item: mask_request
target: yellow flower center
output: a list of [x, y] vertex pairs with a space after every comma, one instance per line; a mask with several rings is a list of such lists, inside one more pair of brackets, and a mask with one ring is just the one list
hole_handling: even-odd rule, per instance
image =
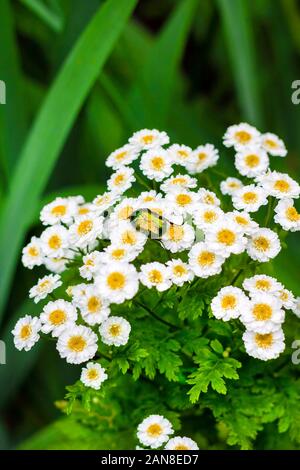
[[163, 277], [162, 273], [158, 270], [156, 269], [154, 269], [149, 272], [148, 277], [151, 283], [158, 284], [162, 282], [163, 281]]
[[175, 450], [190, 450], [189, 447], [185, 446], [187, 445], [181, 444], [179, 444], [175, 446], [174, 449]]
[[129, 218], [132, 214], [134, 210], [132, 206], [126, 206], [124, 207], [118, 211], [118, 216], [119, 220], [125, 220]]
[[245, 157], [245, 161], [246, 165], [250, 168], [254, 168], [258, 166], [260, 162], [260, 159], [258, 155], [254, 154], [250, 154]]
[[95, 202], [96, 205], [99, 206], [103, 205], [107, 203], [109, 203], [110, 199], [111, 198], [107, 195], [103, 195], [105, 196], [98, 196]]
[[93, 259], [88, 259], [85, 264], [86, 266], [93, 267], [95, 264]]
[[153, 196], [148, 195], [150, 196], [145, 196], [143, 199], [144, 202], [151, 202], [155, 200], [155, 197]]
[[51, 211], [52, 214], [59, 217], [60, 216], [64, 216], [66, 213], [66, 206], [64, 205], [56, 205], [58, 206], [54, 206]]
[[89, 233], [93, 228], [93, 222], [90, 220], [85, 220], [81, 222], [80, 222], [77, 228], [77, 233], [81, 236], [83, 236]]
[[274, 184], [274, 189], [278, 190], [280, 192], [284, 193], [288, 192], [290, 188], [290, 184], [285, 180], [277, 180]]
[[112, 324], [109, 329], [109, 333], [113, 336], [116, 337], [120, 335], [121, 331], [121, 326], [118, 324]]
[[205, 222], [209, 223], [213, 223], [217, 218], [217, 216], [215, 212], [213, 211], [206, 211], [203, 216]]
[[286, 211], [286, 216], [289, 221], [294, 222], [298, 222], [300, 219], [300, 215], [295, 207], [289, 207]]
[[184, 266], [180, 265], [177, 265], [173, 267], [173, 272], [176, 276], [180, 277], [184, 275], [185, 273], [186, 275], [187, 270]]
[[267, 251], [270, 247], [270, 242], [267, 238], [263, 236], [259, 236], [253, 240], [253, 244], [255, 248], [259, 251], [263, 252]]
[[172, 241], [177, 242], [181, 241], [184, 235], [184, 228], [178, 225], [173, 224], [171, 225], [170, 226], [168, 232], [169, 239]]
[[95, 313], [100, 310], [102, 303], [101, 305], [101, 301], [98, 297], [94, 296], [91, 296], [88, 301], [87, 306], [90, 313]]
[[214, 263], [216, 256], [214, 253], [207, 251], [202, 251], [198, 256], [197, 260], [199, 265], [204, 266], [210, 266]]
[[263, 349], [267, 349], [272, 346], [273, 342], [273, 335], [272, 333], [264, 334], [257, 334], [259, 333], [255, 334], [255, 341], [258, 346]]
[[218, 242], [227, 246], [231, 246], [235, 243], [236, 239], [236, 236], [234, 232], [228, 229], [223, 229], [218, 232], [217, 238]]
[[252, 312], [253, 312], [253, 316], [257, 319], [255, 320], [262, 321], [267, 320], [271, 318], [273, 312], [271, 306], [267, 304], [261, 303], [255, 305]]
[[80, 207], [78, 210], [78, 214], [80, 215], [84, 215], [90, 212], [90, 209], [87, 207]]
[[271, 287], [271, 282], [269, 280], [263, 279], [259, 279], [261, 280], [257, 280], [255, 284], [258, 290], [269, 291]]
[[30, 336], [32, 332], [31, 326], [29, 325], [23, 325], [20, 331], [20, 338], [23, 340], [27, 340]]
[[245, 226], [249, 224], [249, 221], [245, 218], [241, 216], [237, 216], [236, 215], [235, 220], [239, 225], [241, 225]]
[[37, 248], [32, 246], [32, 248], [31, 246], [28, 250], [28, 254], [33, 257], [37, 257], [39, 254], [39, 252]]
[[199, 154], [198, 152], [197, 158], [198, 156], [198, 161], [201, 162], [203, 162], [205, 159], [206, 161], [207, 155], [205, 152], [200, 152]]
[[274, 140], [270, 139], [266, 139], [264, 143], [269, 147], [274, 149], [278, 147], [277, 141], [276, 143]]
[[213, 196], [208, 194], [206, 195], [205, 195], [204, 199], [203, 199], [206, 204], [212, 204], [212, 206], [215, 202], [215, 200]]
[[129, 245], [133, 245], [136, 243], [137, 239], [137, 237], [134, 231], [126, 230], [122, 235], [122, 237], [121, 238], [123, 243]]
[[184, 159], [188, 157], [189, 153], [185, 150], [178, 150], [177, 152], [178, 156]]
[[162, 434], [163, 430], [161, 426], [159, 424], [155, 423], [149, 426], [147, 430], [147, 434], [152, 437], [158, 437]]
[[61, 246], [61, 238], [57, 235], [53, 235], [49, 238], [48, 243], [49, 247], [54, 250], [59, 249]]
[[107, 278], [107, 283], [109, 287], [113, 290], [121, 289], [125, 286], [126, 280], [126, 278], [124, 274], [119, 272], [111, 272]]
[[49, 288], [50, 284], [50, 281], [49, 280], [46, 280], [42, 281], [42, 282], [38, 284], [38, 291], [42, 292], [43, 291], [48, 288]]
[[119, 174], [115, 177], [114, 182], [115, 185], [118, 186], [122, 184], [123, 182], [124, 184], [125, 176], [125, 175], [121, 173], [122, 174]]
[[186, 194], [180, 194], [176, 196], [176, 201], [178, 205], [183, 206], [190, 204], [192, 201], [192, 199], [190, 195]]
[[171, 184], [176, 185], [182, 185], [186, 183], [186, 178], [182, 177], [178, 177], [174, 178], [171, 182]]
[[153, 170], [159, 171], [163, 169], [165, 165], [165, 162], [163, 158], [158, 156], [153, 158], [152, 157], [151, 164]]
[[251, 134], [249, 132], [241, 130], [242, 131], [238, 131], [235, 133], [235, 137], [238, 142], [242, 144], [244, 144], [248, 143], [251, 139]]
[[232, 182], [228, 183], [228, 186], [233, 189], [240, 188], [241, 186], [239, 183], [235, 182]]
[[119, 248], [112, 251], [112, 257], [117, 260], [119, 260], [123, 258], [125, 254], [125, 250], [121, 248]]
[[97, 370], [95, 369], [88, 369], [87, 374], [88, 379], [90, 380], [94, 380], [98, 379], [99, 375]]
[[148, 135], [146, 135], [142, 137], [142, 139], [143, 143], [147, 145], [152, 143], [154, 139], [154, 136], [150, 134]]
[[76, 335], [71, 337], [70, 338], [67, 344], [69, 349], [74, 352], [81, 352], [85, 349], [86, 345], [87, 344], [85, 339], [80, 335]]
[[61, 324], [65, 322], [66, 318], [66, 314], [63, 310], [59, 309], [55, 309], [57, 310], [52, 311], [49, 316], [49, 322], [54, 325], [56, 326]]
[[117, 161], [121, 161], [126, 157], [128, 152], [127, 151], [123, 151], [119, 153], [115, 156], [115, 158]]
[[244, 192], [243, 199], [246, 204], [250, 204], [255, 203], [258, 201], [258, 195], [255, 193], [250, 191], [245, 193]]
[[235, 308], [237, 304], [237, 300], [235, 296], [231, 294], [224, 296], [221, 301], [221, 307], [224, 309], [231, 309]]
[[284, 291], [280, 291], [280, 296], [279, 294], [280, 300], [282, 300], [284, 302], [288, 301], [289, 297], [289, 296], [288, 292]]

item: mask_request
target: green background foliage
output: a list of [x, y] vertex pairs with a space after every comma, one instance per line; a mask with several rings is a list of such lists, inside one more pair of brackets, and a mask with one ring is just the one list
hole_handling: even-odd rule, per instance
[[[151, 338], [135, 338], [135, 347], [125, 355], [115, 356], [111, 368], [117, 375], [130, 369], [133, 373], [115, 380], [101, 400], [91, 392], [81, 403], [82, 390], [78, 384], [69, 387], [69, 403], [63, 401], [65, 386], [78, 380], [79, 368], [67, 366], [57, 356], [52, 344], [41, 345], [25, 355], [14, 350], [10, 333], [13, 324], [24, 313], [38, 314], [38, 308], [24, 298], [38, 275], [20, 266], [21, 247], [32, 235], [39, 233], [38, 214], [41, 207], [57, 195], [83, 194], [89, 200], [102, 191], [108, 174], [103, 161], [111, 151], [123, 144], [134, 130], [157, 127], [168, 132], [172, 141], [193, 146], [210, 141], [221, 150], [221, 171], [234, 172], [231, 155], [221, 148], [221, 136], [228, 125], [245, 120], [265, 131], [277, 132], [285, 141], [289, 151], [287, 160], [276, 159], [275, 168], [289, 172], [294, 178], [300, 177], [300, 107], [291, 103], [292, 82], [300, 77], [300, 8], [295, 0], [76, 0], [0, 0], [0, 79], [6, 82], [7, 104], [0, 107], [0, 336], [7, 344], [7, 365], [0, 365], [0, 447], [9, 448], [19, 445], [24, 448], [127, 448], [135, 445], [132, 427], [141, 418], [136, 414], [134, 396], [143, 394], [144, 412], [162, 412], [177, 425], [178, 412], [171, 414], [163, 404], [180, 407], [183, 431], [194, 436], [202, 448], [226, 448], [226, 441], [235, 447], [249, 448], [254, 439], [256, 448], [293, 448], [299, 446], [299, 384], [296, 379], [297, 368], [287, 377], [281, 377], [264, 364], [250, 362], [240, 371], [240, 362], [226, 355], [227, 326], [210, 319], [210, 336], [201, 342], [190, 333], [176, 332], [167, 339], [163, 352], [151, 350]], [[288, 247], [268, 269], [300, 296], [298, 267], [300, 256], [296, 235], [288, 235]], [[206, 306], [204, 295], [201, 303], [192, 296], [177, 305], [180, 321], [196, 321]], [[181, 344], [188, 344], [186, 354], [201, 359], [199, 369], [180, 377], [182, 363], [177, 350]], [[72, 403], [75, 410], [73, 415], [61, 419], [61, 414]], [[166, 386], [166, 379], [179, 382], [171, 394]], [[137, 324], [142, 312], [132, 307], [132, 315]], [[294, 338], [300, 338], [299, 327], [291, 325]], [[151, 334], [163, 337], [164, 332], [160, 327]], [[160, 389], [150, 382], [156, 373]], [[134, 381], [143, 372], [147, 381]], [[171, 298], [164, 300], [166, 309], [170, 307]], [[24, 439], [38, 431], [34, 437], [24, 443]], [[286, 358], [292, 353], [289, 344]], [[126, 396], [126, 387], [132, 391]], [[94, 431], [95, 426], [102, 439]]]

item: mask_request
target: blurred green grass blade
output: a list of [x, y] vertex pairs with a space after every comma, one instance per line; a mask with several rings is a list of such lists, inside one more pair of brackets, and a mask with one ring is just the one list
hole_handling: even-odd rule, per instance
[[6, 85], [6, 105], [0, 105], [0, 148], [1, 158], [3, 166], [2, 170], [8, 179], [16, 161], [26, 133], [25, 107], [23, 101], [21, 82], [21, 72], [19, 64], [12, 12], [9, 0], [1, 0], [0, 5], [0, 42], [1, 46], [0, 61], [0, 79], [4, 81]]
[[135, 113], [140, 123], [140, 127], [156, 127], [161, 128], [165, 125], [171, 104], [175, 77], [188, 36], [198, 2], [198, 0], [186, 0], [179, 3], [156, 40], [147, 58], [140, 75], [137, 79], [129, 99], [129, 106]]
[[0, 253], [1, 265], [6, 267], [0, 273], [0, 311], [2, 311], [9, 293], [9, 288], [22, 241], [29, 223], [32, 219], [36, 204], [46, 184], [71, 127], [87, 95], [121, 32], [124, 25], [136, 4], [138, 0], [108, 0], [99, 10], [83, 33], [70, 54], [49, 93], [43, 105], [22, 153], [14, 174], [11, 185], [11, 190], [4, 205], [0, 228]]
[[29, 300], [26, 300], [18, 311], [12, 316], [1, 337], [5, 344], [6, 348], [6, 364], [0, 366], [0, 382], [2, 385], [0, 388], [0, 409], [4, 407], [7, 400], [12, 398], [12, 396], [34, 365], [39, 353], [40, 345], [36, 345], [32, 350], [27, 353], [21, 352], [16, 349], [13, 342], [13, 336], [11, 332], [18, 319], [26, 314], [35, 315], [40, 314], [40, 307]]
[[21, 4], [22, 3], [29, 9], [56, 33], [60, 33], [63, 29], [64, 25], [63, 17], [56, 11], [52, 10], [41, 0], [20, 0]]
[[224, 30], [226, 43], [231, 62], [233, 76], [243, 118], [260, 127], [263, 123], [263, 116], [262, 107], [259, 94], [259, 78], [261, 75], [256, 67], [256, 54], [250, 15], [250, 6], [248, 2], [243, 0], [216, 0], [219, 7]]

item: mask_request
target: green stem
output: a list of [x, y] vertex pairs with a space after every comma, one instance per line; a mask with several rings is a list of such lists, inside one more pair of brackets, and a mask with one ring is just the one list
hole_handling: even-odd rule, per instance
[[146, 311], [154, 318], [158, 321], [175, 330], [179, 330], [180, 328], [167, 321], [163, 319], [157, 315], [147, 306], [138, 301], [135, 301], [135, 303]]

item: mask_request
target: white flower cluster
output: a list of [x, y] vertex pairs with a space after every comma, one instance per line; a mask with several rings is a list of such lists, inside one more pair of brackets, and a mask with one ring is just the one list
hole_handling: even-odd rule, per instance
[[[111, 315], [112, 306], [134, 298], [141, 285], [162, 292], [174, 285], [181, 286], [185, 283], [192, 283], [195, 277], [204, 279], [221, 273], [225, 261], [231, 256], [246, 252], [254, 261], [265, 262], [275, 257], [281, 248], [278, 232], [261, 226], [250, 216], [275, 198], [278, 202], [274, 221], [285, 230], [296, 231], [300, 229], [300, 216], [293, 202], [300, 194], [300, 186], [287, 175], [269, 170], [269, 155], [285, 156], [286, 152], [283, 142], [273, 134], [261, 134], [247, 123], [229, 127], [224, 137], [224, 145], [236, 148], [236, 166], [242, 175], [255, 179], [247, 184], [236, 178], [229, 178], [221, 183], [221, 193], [231, 195], [234, 209], [226, 213], [221, 207], [221, 201], [214, 192], [200, 185], [201, 172], [217, 163], [220, 154], [212, 144], [201, 145], [194, 150], [184, 145], [175, 144], [168, 147], [169, 139], [166, 133], [147, 129], [135, 133], [126, 145], [110, 154], [105, 164], [115, 170], [107, 182], [107, 191], [87, 204], [81, 196], [56, 199], [42, 209], [40, 217], [43, 224], [47, 226], [39, 238], [33, 237], [23, 251], [22, 261], [27, 268], [44, 265], [51, 273], [40, 279], [28, 294], [37, 303], [51, 296], [51, 300], [43, 306], [40, 318], [34, 318], [27, 315], [18, 322], [13, 331], [17, 348], [29, 350], [39, 338], [40, 332], [57, 337], [57, 349], [61, 357], [74, 364], [88, 362], [96, 356], [99, 340], [108, 345], [118, 347], [128, 343], [131, 326], [125, 318]], [[161, 247], [170, 253], [167, 264], [157, 260], [143, 264], [139, 258], [151, 238], [156, 238]], [[89, 362], [82, 374], [82, 382], [97, 387], [105, 377], [105, 372]], [[70, 266], [78, 268], [78, 280], [63, 291], [61, 275]], [[270, 307], [276, 311], [276, 325], [282, 323], [282, 313], [279, 302], [269, 300]], [[238, 317], [239, 308], [233, 307], [234, 314], [215, 314], [225, 319]], [[150, 189], [136, 195], [139, 181]], [[239, 302], [246, 302], [246, 296], [241, 293], [237, 297]], [[270, 334], [264, 328], [258, 334]], [[247, 347], [247, 351], [253, 355], [253, 348]], [[136, 188], [130, 188], [137, 179]], [[251, 340], [245, 335], [246, 344]], [[54, 291], [59, 288], [59, 295]]]
[[164, 449], [169, 450], [198, 450], [199, 448], [195, 441], [187, 437], [182, 437], [178, 436], [171, 438], [170, 437], [174, 432], [171, 422], [161, 415], [151, 415], [146, 418], [138, 425], [137, 436], [141, 444], [146, 447], [153, 449], [157, 449], [165, 445]]
[[244, 290], [248, 292], [248, 295], [240, 288], [232, 286], [225, 287], [221, 289], [211, 303], [212, 312], [216, 318], [225, 321], [233, 319], [239, 319], [246, 328], [243, 338], [246, 350], [250, 356], [263, 360], [268, 360], [277, 358], [285, 347], [282, 325], [285, 319], [285, 310], [292, 310], [296, 315], [300, 317], [299, 303], [292, 293], [273, 277], [262, 274], [245, 279], [243, 283]]

